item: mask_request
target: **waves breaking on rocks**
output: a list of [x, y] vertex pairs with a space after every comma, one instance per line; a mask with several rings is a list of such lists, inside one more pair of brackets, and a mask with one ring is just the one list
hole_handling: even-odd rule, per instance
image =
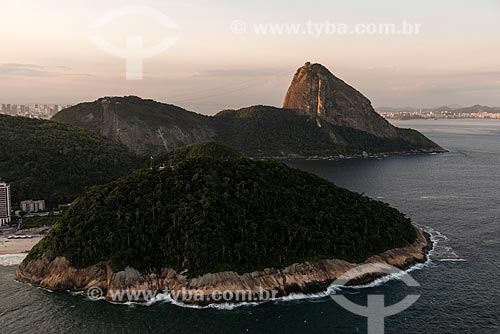
[[[323, 292], [312, 294], [306, 294], [296, 293], [281, 297], [273, 298], [267, 301], [261, 302], [220, 303], [205, 305], [196, 305], [184, 303], [174, 299], [168, 294], [159, 294], [153, 299], [147, 302], [137, 302], [117, 303], [117, 305], [125, 305], [129, 307], [144, 306], [151, 306], [163, 303], [170, 304], [184, 308], [201, 309], [232, 310], [243, 307], [253, 307], [267, 303], [282, 303], [319, 300], [324, 299], [343, 290], [360, 290], [380, 286], [395, 280], [400, 280], [409, 273], [418, 270], [422, 270], [429, 266], [434, 260], [441, 261], [443, 260], [435, 256], [441, 253], [436, 253], [437, 247], [443, 247], [439, 244], [449, 239], [441, 233], [428, 226], [421, 226], [417, 224], [419, 227], [429, 234], [433, 245], [432, 249], [429, 251], [426, 262], [417, 264], [409, 268], [398, 273], [390, 274], [377, 279], [370, 283], [362, 285], [345, 287], [346, 286], [331, 285]], [[105, 301], [103, 298], [101, 301]]]
[[26, 253], [24, 254], [10, 254], [0, 255], [0, 266], [9, 266], [20, 265], [24, 259], [25, 259], [28, 254]]

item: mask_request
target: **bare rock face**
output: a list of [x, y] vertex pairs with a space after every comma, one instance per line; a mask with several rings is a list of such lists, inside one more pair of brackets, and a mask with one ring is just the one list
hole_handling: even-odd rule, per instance
[[210, 123], [208, 117], [188, 111], [176, 106], [161, 103], [150, 100], [146, 100], [133, 96], [125, 97], [108, 97], [99, 99], [93, 102], [79, 104], [64, 110], [54, 116], [53, 120], [63, 123], [77, 126], [94, 132], [114, 141], [122, 143], [137, 152], [144, 153], [158, 153], [185, 145], [212, 140], [215, 136], [215, 132]]
[[288, 109], [293, 109], [314, 117], [319, 117], [334, 125], [342, 126], [364, 131], [379, 137], [388, 138], [393, 138], [398, 136], [396, 128], [389, 123], [374, 110], [370, 101], [362, 94], [354, 88], [335, 76], [326, 68], [320, 64], [312, 64], [308, 62], [305, 65], [298, 69], [289, 88], [284, 100], [283, 108]]
[[[206, 305], [223, 302], [213, 298], [223, 291], [246, 292], [255, 297], [251, 301], [261, 301], [260, 295], [280, 297], [296, 293], [310, 294], [323, 292], [337, 279], [352, 269], [362, 268], [352, 276], [349, 285], [365, 284], [379, 278], [381, 275], [374, 276], [374, 271], [364, 266], [338, 259], [328, 259], [291, 265], [281, 270], [271, 268], [244, 274], [233, 272], [208, 273], [199, 277], [189, 278], [169, 268], [147, 272], [141, 272], [129, 267], [122, 271], [114, 272], [105, 261], [83, 269], [73, 268], [65, 257], [60, 257], [50, 260], [43, 258], [22, 264], [17, 271], [17, 280], [53, 290], [87, 291], [98, 287], [103, 293], [102, 297], [112, 302], [145, 301], [135, 298], [131, 300], [130, 296], [140, 296], [140, 291], [153, 291], [153, 298], [159, 293], [170, 293], [173, 299], [180, 303]], [[432, 245], [423, 230], [417, 229], [417, 240], [408, 246], [387, 251], [369, 258], [363, 263], [376, 267], [390, 265], [404, 270], [427, 260], [427, 254]], [[198, 298], [185, 300], [184, 296], [197, 296]], [[116, 295], [121, 295], [119, 300], [115, 299]], [[236, 299], [230, 302], [242, 301]], [[125, 290], [128, 294], [123, 294]]]

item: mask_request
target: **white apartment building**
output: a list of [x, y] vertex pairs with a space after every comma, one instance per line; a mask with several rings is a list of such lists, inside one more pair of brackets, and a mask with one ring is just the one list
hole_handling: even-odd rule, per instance
[[3, 226], [10, 223], [11, 221], [11, 204], [10, 185], [5, 182], [0, 182], [0, 226]]
[[25, 201], [21, 201], [21, 210], [28, 213], [34, 213], [45, 210], [45, 201], [43, 200], [37, 200], [35, 201], [31, 200], [27, 200]]

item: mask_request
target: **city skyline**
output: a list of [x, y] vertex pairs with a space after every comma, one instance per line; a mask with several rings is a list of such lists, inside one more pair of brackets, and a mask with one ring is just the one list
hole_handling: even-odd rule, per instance
[[27, 104], [20, 104], [0, 103], [0, 114], [8, 115], [13, 116], [21, 116], [31, 118], [36, 118], [49, 119], [57, 113], [62, 110], [71, 106], [72, 105], [48, 104], [41, 104], [37, 103]]

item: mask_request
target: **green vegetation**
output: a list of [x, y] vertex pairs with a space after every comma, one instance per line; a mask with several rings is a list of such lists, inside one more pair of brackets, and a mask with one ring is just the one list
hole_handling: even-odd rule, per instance
[[27, 229], [36, 228], [53, 225], [55, 220], [56, 216], [50, 215], [46, 216], [37, 216], [25, 218], [23, 218], [23, 223], [22, 221], [21, 229]]
[[365, 132], [349, 128], [332, 125], [325, 121], [298, 114], [294, 111], [265, 106], [255, 106], [238, 110], [227, 110], [215, 115], [219, 121], [217, 139], [251, 156], [288, 156], [292, 155], [307, 156], [317, 155], [322, 156], [359, 154], [364, 151], [372, 153], [406, 152], [427, 149], [432, 150], [440, 147], [416, 131], [399, 129], [400, 134], [399, 138], [381, 138]]
[[0, 177], [11, 184], [12, 199], [14, 203], [27, 199], [44, 199], [49, 206], [61, 203], [70, 203], [88, 187], [109, 182], [129, 173], [142, 163], [141, 159], [124, 145], [113, 142], [100, 136], [77, 127], [46, 121], [0, 115]]
[[381, 138], [368, 133], [350, 128], [334, 126], [335, 132], [338, 137], [342, 139], [343, 143], [341, 151], [345, 154], [359, 154], [359, 152], [365, 151], [371, 153], [394, 153], [415, 152], [438, 150], [442, 150], [438, 145], [417, 131], [410, 129], [397, 129], [399, 137], [395, 138]]
[[241, 153], [233, 149], [222, 143], [221, 142], [210, 142], [203, 142], [203, 143], [187, 145], [183, 147], [164, 153], [154, 157], [154, 166], [162, 165], [169, 166], [183, 161], [187, 159], [202, 158], [228, 159], [232, 158], [243, 157]]
[[335, 154], [340, 153], [338, 143], [334, 135], [330, 135], [330, 131], [326, 128], [319, 128], [315, 120], [305, 115], [299, 115], [294, 111], [264, 106], [255, 106], [236, 111], [232, 110], [223, 111], [216, 115], [218, 122], [217, 139], [233, 147], [250, 156], [260, 156], [307, 155]]
[[[102, 135], [115, 141], [123, 143], [136, 151], [155, 155], [164, 152], [167, 143], [169, 150], [188, 144], [217, 140], [226, 144], [248, 155], [257, 157], [276, 156], [327, 156], [343, 154], [348, 155], [360, 154], [364, 151], [374, 153], [407, 152], [422, 150], [440, 150], [439, 146], [416, 131], [399, 129], [399, 137], [391, 139], [383, 138], [361, 131], [333, 125], [325, 121], [299, 114], [295, 111], [266, 106], [255, 106], [238, 110], [229, 110], [223, 111], [212, 117], [200, 115], [175, 106], [129, 96], [104, 98], [93, 102], [80, 104], [62, 111], [53, 117], [55, 121], [78, 126]], [[163, 140], [158, 134], [161, 129]]]
[[392, 248], [405, 246], [415, 240], [416, 233], [409, 219], [388, 205], [338, 187], [316, 176], [273, 161], [254, 161], [243, 157], [218, 159], [202, 157], [189, 158], [165, 169], [144, 169], [106, 185], [94, 187], [77, 200], [58, 220], [47, 237], [35, 247], [25, 261], [28, 262], [44, 255], [50, 258], [65, 256], [74, 267], [85, 267], [107, 260], [115, 271], [130, 266], [143, 271], [169, 267], [180, 271], [187, 270], [190, 276], [230, 270], [242, 273], [270, 267], [281, 268], [293, 263], [325, 258], [339, 258], [354, 261], [359, 261]]
[[[294, 111], [264, 106], [256, 106], [239, 110], [229, 110], [221, 112], [213, 117], [203, 116], [178, 107], [136, 97], [100, 99], [91, 103], [84, 103], [60, 112], [53, 118], [61, 122], [74, 124], [78, 127], [53, 122], [5, 116], [0, 116], [0, 177], [12, 184], [13, 203], [28, 199], [45, 199], [49, 206], [70, 202], [84, 191], [86, 187], [106, 183], [127, 174], [139, 166], [148, 167], [145, 157], [135, 153], [131, 149], [142, 152], [165, 152], [165, 144], [170, 150], [152, 161], [170, 164], [179, 160], [203, 156], [218, 157], [220, 153], [238, 157], [238, 152], [227, 152], [228, 148], [220, 145], [207, 147], [192, 145], [172, 153], [172, 148], [181, 147], [185, 144], [215, 139], [249, 156], [260, 157], [326, 156], [359, 154], [364, 151], [374, 153], [406, 152], [439, 149], [437, 145], [416, 131], [408, 129], [398, 129], [400, 137], [392, 139], [383, 139], [367, 133], [349, 128], [334, 126], [325, 121], [298, 114]], [[162, 139], [158, 132], [162, 126]], [[99, 134], [114, 140], [103, 139]], [[91, 133], [81, 128], [98, 132]]]

